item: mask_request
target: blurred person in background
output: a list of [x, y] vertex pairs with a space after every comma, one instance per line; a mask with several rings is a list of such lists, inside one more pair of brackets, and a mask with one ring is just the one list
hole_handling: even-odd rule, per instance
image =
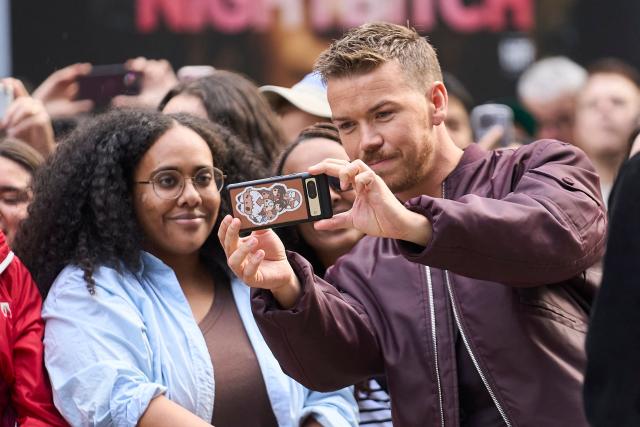
[[[312, 264], [315, 274], [323, 276], [328, 268], [335, 264], [338, 259], [349, 252], [364, 235], [354, 228], [326, 231], [316, 230], [311, 223], [302, 223], [291, 227], [284, 227], [277, 230], [286, 248], [302, 255]], [[303, 130], [295, 141], [286, 148], [281, 157], [275, 170], [275, 175], [284, 175], [308, 171], [309, 167], [328, 158], [350, 160], [341, 143], [337, 128], [332, 123], [318, 123]], [[372, 379], [355, 386], [355, 395], [360, 411], [360, 424], [368, 426], [391, 427], [391, 417], [389, 396], [376, 380]], [[355, 194], [353, 189], [341, 190], [338, 179], [329, 178], [329, 188], [334, 215], [351, 209]]]
[[444, 81], [449, 97], [448, 112], [445, 120], [445, 124], [454, 143], [463, 150], [474, 142], [474, 138], [469, 114], [474, 104], [472, 97], [460, 80], [450, 73], [444, 72], [443, 77]]
[[4, 233], [8, 245], [12, 246], [20, 224], [28, 216], [27, 208], [32, 199], [32, 183], [34, 175], [43, 162], [43, 158], [38, 152], [22, 141], [12, 138], [0, 139], [0, 230]]
[[17, 138], [25, 142], [35, 149], [45, 158], [54, 151], [56, 146], [55, 142], [53, 129], [50, 117], [43, 103], [35, 97], [31, 97], [24, 86], [21, 81], [11, 78], [0, 79], [0, 85], [9, 89], [12, 99], [2, 117], [0, 117], [0, 134], [4, 134], [10, 137]]
[[520, 76], [517, 86], [517, 92], [520, 102], [534, 117], [537, 123], [536, 139], [555, 139], [570, 143], [574, 141], [574, 121], [576, 97], [586, 81], [587, 73], [582, 67], [568, 58], [560, 56], [555, 56], [542, 59], [534, 63]]
[[[44, 327], [40, 312], [42, 303], [38, 290], [28, 271], [18, 258], [14, 256], [6, 241], [4, 233], [0, 230], [0, 426], [5, 427], [23, 426], [34, 427], [67, 426], [66, 422], [60, 416], [53, 403], [49, 381], [43, 362], [43, 346], [42, 342]], [[0, 171], [0, 179], [4, 175]]]
[[620, 60], [611, 58], [597, 61], [588, 68], [588, 78], [577, 99], [575, 129], [575, 144], [587, 153], [600, 177], [600, 183], [604, 201], [607, 202], [613, 184], [619, 169], [629, 153], [630, 139], [633, 133], [640, 124], [640, 75], [636, 69]]
[[215, 70], [210, 76], [186, 83], [181, 83], [171, 89], [162, 100], [159, 105], [159, 109], [165, 113], [185, 112], [201, 118], [207, 119], [226, 127], [236, 134], [239, 138], [261, 161], [266, 170], [271, 170], [285, 143], [285, 139], [276, 116], [265, 99], [260, 93], [256, 85], [244, 76], [234, 72], [222, 70]]
[[326, 87], [319, 75], [313, 72], [308, 74], [299, 82], [290, 88], [270, 85], [260, 87], [261, 93], [266, 97], [274, 111], [278, 114], [287, 144], [293, 142], [303, 129], [316, 123], [330, 121], [331, 117], [331, 110], [327, 100]]
[[116, 110], [96, 118], [75, 131], [61, 146], [36, 180], [34, 206], [19, 235], [19, 250], [46, 298], [43, 311], [45, 322], [45, 360], [58, 409], [72, 425], [207, 426], [324, 426], [349, 427], [357, 425], [357, 405], [349, 388], [330, 393], [314, 393], [284, 375], [264, 341], [251, 314], [249, 288], [231, 274], [215, 233], [222, 216], [231, 210], [222, 192], [225, 174], [230, 182], [251, 179], [261, 169], [260, 162], [238, 139], [222, 126], [188, 115], [165, 115], [155, 111]]

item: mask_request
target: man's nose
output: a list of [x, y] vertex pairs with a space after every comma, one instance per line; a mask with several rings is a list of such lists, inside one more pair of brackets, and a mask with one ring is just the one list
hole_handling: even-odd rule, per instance
[[384, 141], [379, 131], [373, 126], [362, 126], [361, 136], [360, 147], [362, 151], [374, 151], [382, 145]]

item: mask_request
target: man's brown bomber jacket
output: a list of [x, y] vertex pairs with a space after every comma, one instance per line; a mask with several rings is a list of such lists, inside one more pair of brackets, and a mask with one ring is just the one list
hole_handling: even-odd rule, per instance
[[253, 310], [263, 334], [285, 372], [306, 386], [320, 391], [337, 389], [377, 374], [386, 373], [391, 398], [394, 426], [459, 426], [455, 344], [458, 329], [474, 365], [507, 426], [539, 427], [587, 427], [582, 404], [582, 384], [585, 365], [584, 341], [589, 311], [595, 289], [585, 277], [585, 270], [600, 259], [605, 245], [606, 218], [596, 173], [583, 152], [568, 144], [544, 139], [516, 150], [486, 152], [474, 145], [466, 150], [460, 162], [443, 184], [444, 198], [421, 196], [408, 201], [407, 207], [426, 216], [433, 224], [433, 237], [426, 248], [388, 239], [365, 237], [351, 253], [341, 258], [327, 276], [328, 283], [313, 275], [310, 265], [301, 257], [292, 253], [288, 257], [303, 286], [303, 293], [291, 310], [281, 310], [268, 291], [253, 291]]

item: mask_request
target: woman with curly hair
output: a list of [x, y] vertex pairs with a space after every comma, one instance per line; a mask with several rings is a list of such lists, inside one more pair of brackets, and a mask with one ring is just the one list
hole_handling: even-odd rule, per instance
[[35, 182], [35, 199], [21, 232], [18, 249], [46, 296], [43, 312], [45, 322], [45, 362], [51, 379], [56, 406], [72, 425], [204, 426], [210, 423], [223, 426], [246, 425], [355, 425], [356, 410], [348, 389], [326, 394], [311, 392], [284, 375], [260, 334], [250, 312], [249, 288], [231, 274], [214, 232], [229, 209], [227, 198], [222, 193], [225, 172], [231, 182], [259, 177], [262, 170], [256, 158], [223, 127], [186, 115], [163, 115], [157, 112], [113, 111], [80, 128], [63, 142]]
[[278, 118], [266, 99], [259, 91], [257, 86], [248, 79], [237, 73], [223, 70], [215, 70], [212, 75], [187, 83], [182, 83], [173, 88], [160, 103], [159, 109], [167, 113], [186, 112], [212, 121], [227, 127], [237, 135], [262, 162], [270, 170], [286, 142]]

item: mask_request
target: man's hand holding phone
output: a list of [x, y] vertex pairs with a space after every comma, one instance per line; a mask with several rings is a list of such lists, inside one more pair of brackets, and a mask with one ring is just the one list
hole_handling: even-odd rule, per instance
[[279, 303], [284, 308], [289, 308], [293, 306], [300, 293], [300, 284], [286, 256], [284, 245], [276, 234], [270, 229], [255, 230], [247, 237], [239, 237], [241, 221], [228, 215], [223, 220], [218, 231], [218, 237], [222, 245], [228, 260], [228, 264], [236, 276], [252, 287], [270, 290]]
[[[369, 235], [404, 240], [426, 246], [431, 238], [432, 228], [426, 217], [407, 209], [395, 196], [380, 177], [361, 160], [350, 162], [342, 160], [328, 159], [308, 169], [312, 176], [330, 175], [339, 178], [343, 191], [352, 186], [356, 194], [354, 203], [351, 210], [337, 214], [331, 218], [317, 221], [314, 226], [317, 230], [329, 230], [353, 227]], [[300, 294], [300, 283], [287, 259], [284, 246], [278, 236], [270, 229], [255, 230], [248, 237], [240, 237], [242, 220], [228, 216], [223, 219], [218, 232], [218, 236], [228, 259], [228, 264], [234, 273], [249, 286], [270, 290], [281, 306], [286, 309], [293, 306]], [[247, 186], [246, 182], [238, 186]]]
[[329, 230], [345, 228], [355, 228], [368, 235], [409, 241], [425, 247], [429, 241], [432, 233], [431, 224], [424, 216], [409, 210], [397, 199], [380, 176], [379, 176], [361, 160], [347, 162], [343, 160], [328, 159], [308, 169], [311, 174], [325, 173], [330, 176], [339, 177], [343, 190], [352, 186], [356, 194], [352, 209], [336, 215], [331, 218], [315, 222], [314, 227], [318, 230]]

